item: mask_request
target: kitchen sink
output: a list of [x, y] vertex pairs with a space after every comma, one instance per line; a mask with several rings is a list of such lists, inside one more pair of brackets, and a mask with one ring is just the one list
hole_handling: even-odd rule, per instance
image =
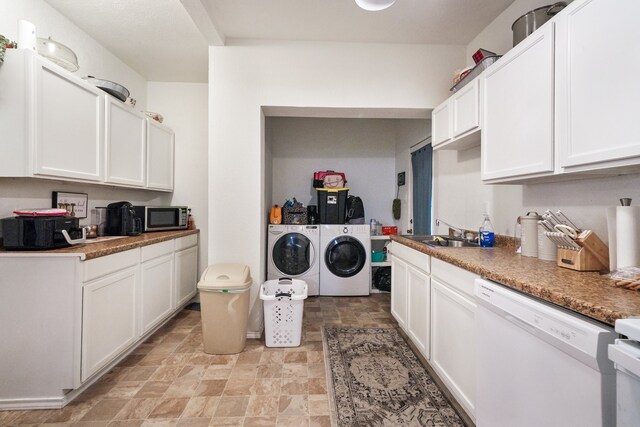
[[424, 243], [432, 247], [447, 247], [456, 248], [479, 247], [478, 243], [464, 239], [452, 237], [447, 235], [402, 235], [400, 236], [417, 242]]
[[434, 247], [439, 247], [462, 248], [468, 248], [481, 247], [478, 243], [464, 239], [447, 237], [432, 240], [424, 241], [427, 245]]

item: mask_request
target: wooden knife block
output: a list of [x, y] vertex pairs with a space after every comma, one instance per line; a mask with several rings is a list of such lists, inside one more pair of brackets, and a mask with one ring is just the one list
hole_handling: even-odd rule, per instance
[[609, 252], [608, 248], [596, 234], [590, 230], [584, 230], [574, 241], [582, 248], [579, 250], [574, 250], [562, 248], [558, 248], [557, 253], [557, 265], [561, 267], [567, 268], [578, 271], [590, 271], [609, 272]]

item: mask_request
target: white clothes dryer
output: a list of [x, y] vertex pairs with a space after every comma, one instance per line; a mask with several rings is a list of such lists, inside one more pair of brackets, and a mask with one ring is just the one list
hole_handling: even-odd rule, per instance
[[268, 258], [267, 279], [272, 280], [285, 277], [303, 280], [307, 283], [309, 296], [319, 295], [319, 271], [320, 225], [269, 225], [268, 232]]
[[333, 296], [346, 296], [369, 295], [371, 270], [370, 265], [370, 225], [356, 225], [340, 224], [338, 225], [321, 225], [321, 245], [322, 249], [320, 267], [320, 295]]

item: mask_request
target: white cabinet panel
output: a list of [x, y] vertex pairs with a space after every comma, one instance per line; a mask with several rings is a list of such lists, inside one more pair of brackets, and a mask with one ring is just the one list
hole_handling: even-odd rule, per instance
[[194, 246], [196, 246], [198, 242], [198, 234], [194, 234], [179, 238], [175, 240], [175, 250], [177, 251], [188, 248]]
[[197, 293], [197, 268], [198, 254], [197, 247], [192, 247], [175, 253], [175, 300], [174, 309], [188, 302]]
[[83, 270], [84, 274], [83, 278], [83, 282], [87, 282], [114, 272], [131, 266], [137, 266], [140, 261], [140, 247], [126, 251], [120, 252], [107, 256], [100, 257], [83, 262]]
[[432, 143], [434, 147], [450, 140], [452, 136], [451, 125], [451, 112], [449, 100], [446, 101], [434, 109], [432, 113]]
[[479, 127], [479, 78], [475, 79], [462, 88], [451, 97], [453, 113], [452, 128], [452, 135], [454, 138]]
[[173, 190], [174, 166], [174, 133], [168, 128], [151, 119], [147, 119], [147, 179], [146, 186], [151, 189], [166, 190]]
[[406, 329], [407, 314], [408, 278], [408, 266], [405, 262], [393, 255], [392, 254], [391, 259], [391, 313], [398, 323], [403, 329]]
[[407, 273], [408, 285], [408, 301], [407, 332], [415, 345], [425, 358], [430, 359], [430, 347], [429, 343], [430, 331], [430, 278], [421, 271], [409, 265]]
[[482, 150], [482, 180], [501, 179], [536, 174], [553, 173], [554, 166], [554, 22], [548, 22], [506, 54], [482, 74], [483, 95]]
[[640, 38], [640, 34], [637, 30], [637, 18], [640, 14], [640, 2], [636, 0], [620, 0], [613, 3], [603, 0], [590, 0], [570, 5], [563, 14], [558, 15], [557, 32], [558, 59], [557, 70], [557, 114], [558, 142], [560, 146], [560, 167], [572, 167], [640, 156], [640, 121], [638, 117], [637, 98], [640, 93], [640, 80], [635, 76], [640, 68], [640, 56], [636, 51]]
[[61, 69], [40, 58], [34, 58], [35, 70], [35, 104], [34, 173], [50, 176], [63, 177], [94, 181], [102, 181], [101, 155], [103, 144], [103, 96], [100, 90], [67, 73]]
[[113, 97], [105, 96], [106, 120], [105, 138], [106, 156], [106, 168], [105, 181], [107, 182], [139, 187], [143, 187], [145, 183], [146, 149], [146, 117]]
[[173, 280], [174, 260], [173, 253], [171, 253], [141, 264], [141, 311], [142, 333], [146, 333], [172, 312], [173, 290]]
[[475, 354], [475, 328], [474, 323], [475, 303], [434, 278], [431, 279], [431, 307], [432, 313], [431, 336], [431, 363], [438, 374], [468, 413], [473, 416], [475, 412], [475, 387], [476, 383], [475, 374], [476, 365]]
[[136, 298], [138, 282], [138, 268], [135, 266], [87, 284], [83, 287], [82, 363], [81, 380], [84, 381], [135, 342], [138, 335], [136, 325]]

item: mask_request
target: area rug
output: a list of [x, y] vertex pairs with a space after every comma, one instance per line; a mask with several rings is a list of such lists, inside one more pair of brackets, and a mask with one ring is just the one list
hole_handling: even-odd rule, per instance
[[394, 328], [339, 328], [327, 327], [322, 331], [327, 369], [327, 381], [332, 408], [333, 424], [340, 427], [355, 426], [464, 426], [463, 422], [451, 406], [398, 331]]

